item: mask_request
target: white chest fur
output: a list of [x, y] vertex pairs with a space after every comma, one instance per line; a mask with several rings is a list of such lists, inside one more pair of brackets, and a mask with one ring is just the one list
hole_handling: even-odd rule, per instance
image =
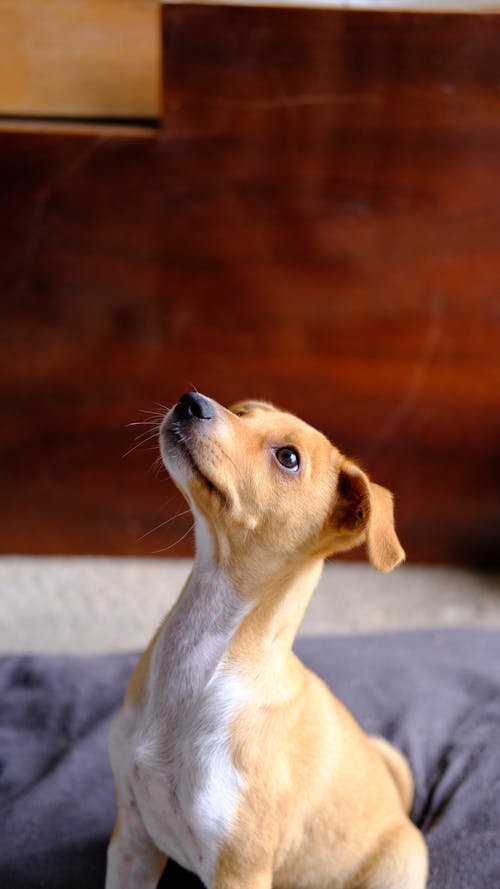
[[206, 886], [211, 886], [218, 854], [236, 813], [243, 782], [231, 757], [230, 726], [245, 697], [245, 687], [227, 668], [225, 657], [235, 630], [245, 614], [245, 607], [230, 589], [220, 574], [195, 569], [191, 579], [158, 638], [152, 658], [144, 712], [133, 736], [134, 791], [145, 826], [158, 847], [183, 866], [199, 875]]

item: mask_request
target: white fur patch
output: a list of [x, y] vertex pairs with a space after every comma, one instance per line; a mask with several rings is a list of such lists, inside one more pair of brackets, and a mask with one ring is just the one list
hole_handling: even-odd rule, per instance
[[144, 710], [133, 737], [133, 789], [145, 827], [158, 847], [181, 865], [197, 874], [207, 887], [211, 886], [219, 851], [235, 819], [242, 787], [242, 779], [231, 758], [230, 727], [238, 711], [248, 697], [244, 685], [226, 666], [225, 657], [236, 629], [248, 609], [226, 583], [225, 578], [204, 560], [197, 558], [191, 579], [160, 634], [152, 657]]

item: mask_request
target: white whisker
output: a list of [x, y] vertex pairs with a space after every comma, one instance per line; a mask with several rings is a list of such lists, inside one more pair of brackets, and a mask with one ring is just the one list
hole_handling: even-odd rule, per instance
[[157, 430], [153, 434], [149, 434], [146, 438], [142, 439], [133, 446], [122, 455], [122, 459], [126, 457], [138, 448], [157, 438]]
[[161, 528], [166, 526], [175, 520], [191, 512], [189, 508], [163, 521], [148, 531], [138, 538], [137, 542], [141, 541], [146, 537], [157, 531]]
[[195, 522], [193, 522], [186, 532], [177, 540], [168, 546], [158, 550], [152, 552], [153, 556], [154, 555], [170, 550], [184, 540], [193, 530], [195, 526]]
[[153, 462], [151, 466], [150, 470], [155, 476], [158, 476], [161, 470], [166, 470], [161, 456], [160, 454]]
[[157, 435], [159, 434], [159, 430], [155, 425], [155, 427], [144, 430], [136, 436], [134, 438], [135, 442], [141, 438], [145, 439], [149, 436], [153, 434]]

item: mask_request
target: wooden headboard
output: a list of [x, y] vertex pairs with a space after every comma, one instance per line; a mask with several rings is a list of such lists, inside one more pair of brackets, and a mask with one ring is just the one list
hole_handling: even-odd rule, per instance
[[343, 451], [361, 461], [375, 480], [395, 491], [399, 532], [410, 560], [489, 565], [498, 562], [499, 488], [500, 91], [500, 18], [494, 15], [443, 15], [167, 5], [163, 9], [163, 116], [158, 133], [135, 139], [108, 128], [0, 133], [0, 246], [1, 548], [5, 553], [150, 553], [168, 547], [167, 555], [190, 552], [190, 539], [174, 545], [190, 525], [182, 516], [141, 540], [141, 535], [184, 508], [167, 479], [151, 472], [153, 440], [121, 459], [134, 444], [137, 427], [126, 427], [194, 387], [226, 403], [244, 396], [264, 397], [290, 409], [325, 431]]

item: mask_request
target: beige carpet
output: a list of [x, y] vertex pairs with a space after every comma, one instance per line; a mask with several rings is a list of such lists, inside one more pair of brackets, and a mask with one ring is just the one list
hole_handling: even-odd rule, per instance
[[[172, 605], [189, 570], [189, 560], [118, 558], [50, 558], [0, 556], [0, 652], [98, 652], [138, 649], [144, 647], [166, 611]], [[319, 587], [313, 597], [301, 629], [302, 634], [365, 632], [430, 626], [481, 625], [500, 626], [500, 575], [486, 575], [450, 568], [403, 566], [388, 575], [382, 575], [363, 563], [330, 563], [326, 567]]]

